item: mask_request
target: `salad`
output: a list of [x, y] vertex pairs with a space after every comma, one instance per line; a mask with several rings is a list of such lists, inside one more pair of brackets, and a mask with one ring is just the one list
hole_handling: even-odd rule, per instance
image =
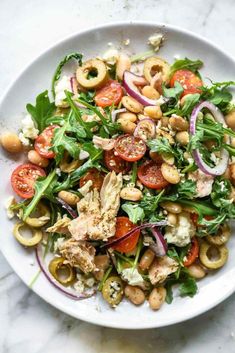
[[[103, 57], [95, 57], [87, 60], [79, 53], [68, 54], [59, 64], [52, 79], [52, 95], [45, 91], [37, 95], [35, 104], [26, 104], [27, 113], [22, 122], [22, 128], [19, 133], [7, 132], [1, 135], [1, 145], [9, 153], [26, 153], [27, 160], [12, 171], [11, 184], [15, 195], [7, 201], [7, 215], [15, 220], [13, 236], [25, 248], [34, 248], [40, 269], [53, 286], [75, 301], [100, 293], [113, 309], [126, 297], [132, 304], [141, 305], [147, 300], [151, 309], [158, 310], [164, 302], [172, 303], [174, 287], [177, 295], [193, 297], [197, 292], [197, 281], [225, 265], [229, 254], [228, 242], [231, 232], [228, 222], [235, 217], [235, 163], [235, 106], [229, 89], [235, 82], [215, 82], [203, 79], [200, 72], [204, 62], [185, 58], [172, 60], [172, 65], [155, 53], [159, 50], [159, 34], [149, 42], [155, 46], [155, 50], [133, 56], [128, 55], [125, 50], [110, 49]], [[64, 70], [68, 62], [72, 62], [75, 68], [71, 74], [65, 74]], [[31, 238], [25, 235], [26, 230], [31, 233]]]

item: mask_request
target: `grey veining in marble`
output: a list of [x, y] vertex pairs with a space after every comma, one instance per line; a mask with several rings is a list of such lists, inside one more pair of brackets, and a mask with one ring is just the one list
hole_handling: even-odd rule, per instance
[[[44, 302], [27, 288], [13, 272], [0, 253], [0, 353], [103, 353], [148, 353], [152, 352], [165, 353], [203, 353], [212, 352], [235, 353], [235, 299], [234, 295], [214, 309], [199, 317], [184, 323], [161, 329], [141, 331], [130, 331], [116, 330], [98, 327], [76, 320], [60, 312]], [[213, 41], [235, 57], [234, 34], [235, 0], [143, 0], [39, 0], [0, 0], [0, 46], [1, 59], [0, 72], [1, 76], [0, 85], [0, 94], [3, 94], [5, 88], [15, 77], [23, 67], [45, 49], [62, 38], [81, 29], [106, 22], [126, 20], [145, 20], [168, 23], [184, 27], [200, 34]]]

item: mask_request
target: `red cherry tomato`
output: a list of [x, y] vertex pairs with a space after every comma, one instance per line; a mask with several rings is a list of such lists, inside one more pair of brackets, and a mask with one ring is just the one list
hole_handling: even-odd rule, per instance
[[117, 106], [119, 102], [120, 102], [123, 95], [123, 90], [121, 85], [116, 81], [110, 80], [106, 85], [96, 92], [95, 101], [96, 105], [104, 108], [113, 105]]
[[51, 125], [44, 129], [44, 130], [36, 139], [34, 146], [35, 150], [43, 157], [50, 159], [54, 158], [55, 157], [55, 153], [51, 150], [50, 149], [52, 146], [52, 140], [54, 132], [55, 129], [61, 127], [58, 125]]
[[139, 179], [140, 179], [141, 183], [149, 188], [154, 189], [162, 189], [169, 185], [169, 184], [164, 178], [161, 171], [161, 166], [157, 163], [153, 161], [148, 161], [138, 168], [137, 174]]
[[[190, 217], [192, 221], [196, 227], [203, 227], [203, 225], [199, 224], [198, 221], [199, 215], [196, 213], [192, 213], [191, 212]], [[205, 220], [209, 221], [213, 219], [215, 217], [208, 215], [207, 215], [203, 217]]]
[[140, 159], [145, 155], [146, 149], [146, 145], [144, 141], [138, 137], [136, 137], [129, 135], [124, 135], [119, 137], [116, 141], [114, 149], [121, 158], [127, 161], [132, 162], [136, 161]]
[[[113, 246], [113, 249], [123, 253], [127, 253], [133, 251], [137, 245], [140, 234], [140, 230], [138, 230], [132, 234], [127, 240], [124, 240], [118, 244]], [[116, 231], [115, 236], [111, 239], [109, 240], [114, 240], [115, 238], [119, 238], [126, 234], [128, 232], [136, 227], [129, 219], [128, 217], [117, 217], [116, 226]]]
[[23, 164], [19, 166], [13, 171], [13, 172], [11, 176], [11, 183], [12, 187], [16, 194], [23, 198], [27, 199], [33, 197], [35, 191], [34, 189], [34, 185], [36, 181], [39, 177], [43, 177], [47, 175], [46, 174], [45, 171], [41, 168], [35, 165], [31, 164]]
[[95, 168], [92, 168], [79, 180], [79, 184], [80, 188], [84, 185], [90, 180], [92, 181], [92, 186], [93, 190], [95, 188], [99, 190], [101, 189], [103, 182], [104, 178], [104, 174]]
[[195, 261], [198, 257], [199, 253], [199, 243], [196, 237], [193, 237], [191, 241], [191, 245], [184, 261], [183, 264], [186, 267], [188, 267], [195, 262]]
[[104, 161], [106, 166], [108, 170], [113, 171], [116, 173], [122, 173], [124, 174], [128, 172], [131, 168], [131, 164], [124, 160], [116, 154], [114, 150], [109, 150], [111, 151], [105, 151], [104, 156]]
[[199, 87], [203, 86], [203, 82], [202, 81], [196, 74], [189, 70], [179, 70], [175, 72], [170, 81], [170, 86], [173, 87], [176, 81], [180, 83], [184, 89], [183, 94], [182, 92], [182, 97], [187, 94], [201, 93], [201, 91]]

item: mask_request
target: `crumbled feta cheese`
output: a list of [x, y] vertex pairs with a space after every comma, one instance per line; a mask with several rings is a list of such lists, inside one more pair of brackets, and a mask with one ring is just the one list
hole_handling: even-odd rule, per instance
[[143, 244], [144, 246], [148, 246], [154, 243], [154, 241], [152, 237], [147, 235], [145, 235], [143, 239]]
[[76, 292], [80, 293], [79, 294], [83, 293], [85, 288], [83, 287], [85, 287], [83, 282], [79, 279], [77, 282], [75, 282], [73, 286]]
[[93, 182], [91, 181], [93, 180], [88, 180], [82, 187], [77, 190], [81, 193], [80, 194], [84, 196], [89, 192]]
[[123, 279], [123, 280], [127, 281], [130, 285], [135, 286], [136, 286], [140, 285], [144, 283], [144, 279], [143, 278], [140, 274], [137, 269], [129, 268], [127, 268], [122, 271], [121, 275]]
[[177, 246], [181, 247], [185, 246], [191, 242], [191, 238], [194, 236], [195, 232], [195, 227], [192, 222], [190, 218], [186, 213], [184, 215], [183, 213], [178, 216], [178, 225], [173, 227], [172, 226], [168, 226], [166, 227], [165, 238], [166, 239], [168, 243], [172, 243], [176, 245]]
[[95, 282], [95, 281], [94, 277], [88, 277], [90, 278], [85, 278], [84, 281], [85, 285], [90, 288], [92, 288], [94, 286]]
[[79, 156], [79, 160], [83, 160], [89, 158], [89, 153], [87, 151], [81, 150], [80, 151]]
[[119, 55], [118, 50], [114, 48], [111, 48], [107, 50], [103, 55], [103, 60], [108, 64], [113, 65], [117, 62]]
[[71, 86], [70, 77], [69, 77], [65, 75], [56, 83], [55, 88], [55, 105], [59, 107], [66, 107], [67, 105], [68, 104], [64, 101], [66, 97], [65, 92], [65, 90], [72, 92]]
[[210, 156], [211, 161], [215, 163], [216, 165], [217, 161], [217, 158], [215, 154], [215, 153], [212, 152]]
[[14, 197], [12, 196], [11, 196], [6, 200], [5, 204], [6, 212], [9, 219], [15, 218], [14, 217], [14, 212], [9, 208], [16, 203], [16, 201]]
[[57, 239], [54, 243], [54, 252], [58, 252], [56, 251], [60, 250], [61, 246], [64, 244], [65, 240], [65, 238], [63, 237], [61, 237]]
[[148, 38], [148, 44], [149, 44], [153, 47], [156, 52], [158, 51], [164, 39], [164, 37], [162, 33], [156, 33], [154, 34]]
[[225, 184], [224, 181], [223, 181], [219, 182], [219, 183], [221, 187], [221, 192], [223, 192], [225, 188]]
[[30, 139], [35, 140], [38, 135], [39, 131], [35, 126], [34, 122], [30, 114], [27, 114], [23, 120], [22, 118], [22, 130], [19, 134], [19, 138], [24, 146], [29, 146], [30, 144]]
[[60, 168], [56, 168], [55, 171], [55, 173], [59, 176], [61, 176], [61, 169]]

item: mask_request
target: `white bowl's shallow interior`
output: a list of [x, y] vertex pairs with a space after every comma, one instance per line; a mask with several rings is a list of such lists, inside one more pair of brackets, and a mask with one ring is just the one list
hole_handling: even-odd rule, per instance
[[[122, 23], [96, 28], [73, 36], [61, 42], [48, 50], [32, 63], [17, 79], [7, 92], [2, 101], [0, 108], [0, 123], [1, 129], [15, 129], [20, 126], [20, 121], [25, 110], [26, 103], [35, 101], [36, 95], [46, 89], [50, 89], [51, 78], [57, 64], [64, 55], [75, 51], [82, 52], [88, 58], [103, 53], [107, 48], [107, 43], [111, 42], [118, 45], [125, 39], [130, 38], [130, 45], [125, 49], [133, 53], [142, 52], [148, 49], [147, 44], [147, 37], [157, 31], [164, 31], [166, 38], [165, 44], [159, 54], [171, 63], [176, 55], [182, 58], [186, 56], [193, 59], [200, 58], [205, 63], [205, 67], [202, 71], [204, 77], [209, 77], [215, 81], [223, 81], [233, 79], [235, 71], [235, 64], [232, 59], [210, 43], [188, 32], [168, 26], [138, 23], [134, 24]], [[211, 308], [229, 296], [235, 289], [235, 264], [233, 260], [235, 256], [235, 237], [229, 242], [230, 256], [228, 263], [223, 269], [201, 281], [199, 285], [199, 293], [193, 298], [181, 298], [176, 296], [172, 305], [164, 305], [159, 312], [152, 312], [146, 303], [142, 306], [137, 308], [125, 301], [114, 310], [109, 308], [100, 296], [76, 302], [66, 297], [49, 284], [43, 275], [41, 274], [33, 287], [34, 291], [49, 303], [63, 311], [77, 318], [97, 324], [111, 327], [133, 329], [159, 327], [183, 321], [202, 313]], [[28, 285], [38, 270], [33, 251], [24, 250], [15, 240], [12, 235], [13, 223], [7, 219], [3, 203], [12, 192], [9, 181], [11, 173], [18, 161], [11, 159], [1, 150], [1, 160], [2, 186], [0, 191], [2, 203], [0, 211], [1, 217], [1, 249], [10, 264], [23, 281]]]

